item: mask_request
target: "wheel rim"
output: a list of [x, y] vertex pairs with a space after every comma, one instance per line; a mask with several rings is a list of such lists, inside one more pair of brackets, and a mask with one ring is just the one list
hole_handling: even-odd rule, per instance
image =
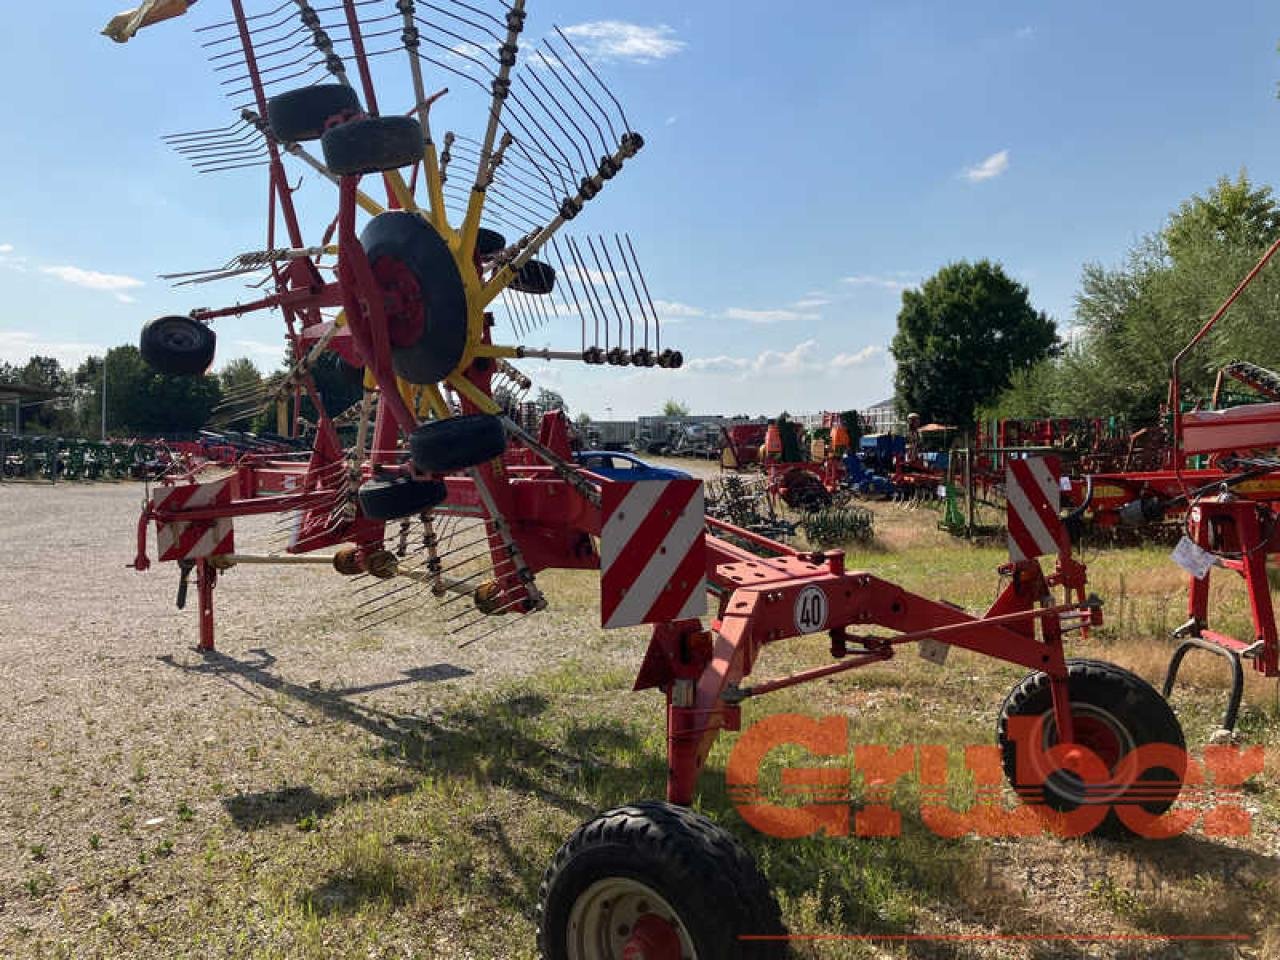
[[[1071, 709], [1075, 743], [1092, 751], [1112, 775], [1123, 758], [1136, 749], [1136, 741], [1125, 725], [1111, 712], [1094, 704], [1071, 702]], [[1121, 784], [1108, 791], [1093, 789], [1078, 775], [1054, 766], [1046, 771], [1045, 757], [1041, 756], [1037, 760], [1038, 779], [1044, 784], [1046, 791], [1051, 790], [1065, 800], [1076, 805], [1110, 803], [1125, 793], [1127, 788]], [[1044, 717], [1041, 749], [1045, 751], [1060, 743], [1054, 715], [1051, 710]]]
[[633, 878], [611, 877], [596, 881], [577, 898], [570, 913], [566, 945], [569, 960], [697, 960], [697, 953], [689, 933], [679, 916], [666, 900], [647, 885]]

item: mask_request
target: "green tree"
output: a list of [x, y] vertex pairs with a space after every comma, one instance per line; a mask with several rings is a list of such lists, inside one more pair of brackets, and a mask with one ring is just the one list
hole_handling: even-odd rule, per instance
[[670, 397], [664, 403], [662, 409], [662, 415], [666, 416], [679, 417], [688, 416], [690, 412], [688, 404]]
[[[262, 374], [250, 359], [242, 357], [228, 362], [217, 376], [222, 396], [237, 400], [243, 399], [247, 410], [258, 396], [263, 383]], [[265, 429], [267, 418], [262, 410], [248, 409], [245, 415], [227, 423], [228, 427], [235, 430], [244, 430]]]
[[[1139, 239], [1118, 267], [1108, 269], [1095, 262], [1085, 265], [1076, 302], [1076, 331], [1071, 347], [1062, 354], [1012, 378], [1010, 387], [993, 406], [991, 413], [1002, 416], [1091, 416], [1122, 413], [1135, 423], [1152, 421], [1166, 400], [1173, 357], [1230, 294], [1270, 243], [1280, 236], [1280, 211], [1269, 187], [1253, 185], [1243, 173], [1234, 180], [1222, 177], [1211, 189], [1180, 204], [1159, 231]], [[1263, 271], [1206, 340], [1188, 356], [1181, 370], [1185, 401], [1208, 397], [1218, 370], [1233, 359], [1248, 359], [1265, 367], [1280, 368], [1280, 330], [1274, 320], [1280, 309], [1280, 275], [1273, 267]]]
[[[107, 407], [108, 435], [133, 434], [174, 437], [192, 434], [206, 423], [212, 410], [220, 400], [221, 392], [217, 379], [208, 375], [196, 377], [162, 375], [154, 371], [145, 363], [136, 347], [129, 345], [112, 348], [106, 353]], [[101, 402], [101, 376], [91, 389], [96, 404], [89, 405], [96, 410]]]
[[1206, 243], [1215, 245], [1220, 249], [1261, 249], [1273, 241], [1280, 232], [1280, 216], [1269, 186], [1254, 187], [1243, 169], [1234, 181], [1223, 175], [1205, 196], [1196, 195], [1184, 202], [1172, 216], [1163, 234], [1169, 253], [1175, 265], [1185, 257], [1198, 255]]
[[1057, 351], [1058, 341], [1054, 325], [1045, 313], [1032, 308], [1027, 288], [1008, 277], [1000, 265], [984, 260], [973, 263], [963, 260], [944, 267], [917, 289], [904, 290], [897, 331], [890, 348], [896, 362], [895, 399], [902, 413], [917, 412], [922, 418], [961, 427], [971, 426], [977, 408], [998, 396], [1007, 387], [1015, 371], [1027, 369]]
[[52, 433], [74, 433], [76, 426], [71, 396], [72, 378], [56, 358], [37, 355], [31, 357], [21, 368], [17, 368], [16, 382], [26, 386], [38, 388], [59, 396], [45, 400], [34, 400], [23, 404], [22, 430]]

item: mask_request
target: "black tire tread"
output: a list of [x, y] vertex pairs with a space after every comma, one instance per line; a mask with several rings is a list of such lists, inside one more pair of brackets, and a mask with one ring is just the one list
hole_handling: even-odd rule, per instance
[[413, 463], [420, 471], [431, 473], [448, 473], [479, 465], [500, 456], [506, 450], [506, 433], [500, 417], [489, 414], [473, 414], [426, 422], [418, 427], [410, 437], [410, 446]]
[[327, 120], [347, 112], [359, 112], [360, 106], [359, 99], [353, 90], [346, 85], [334, 83], [315, 85], [291, 90], [270, 98], [267, 103], [267, 120], [273, 135], [282, 143], [300, 143], [322, 138]]
[[785, 941], [738, 941], [739, 934], [785, 935], [779, 905], [749, 853], [737, 839], [705, 817], [685, 807], [654, 801], [643, 801], [607, 810], [578, 828], [557, 852], [540, 883], [536, 916], [538, 951], [543, 960], [562, 960], [562, 954], [551, 952], [546, 927], [546, 904], [567, 864], [584, 850], [613, 845], [627, 850], [632, 863], [661, 865], [679, 880], [679, 892], [689, 905], [689, 913], [715, 930], [707, 939], [720, 950], [707, 960], [763, 959], [787, 956]]
[[[1156, 733], [1144, 742], [1167, 743], [1185, 751], [1184, 734], [1175, 714], [1163, 696], [1143, 678], [1110, 662], [1088, 658], [1068, 659], [1069, 685], [1072, 702], [1084, 699], [1076, 694], [1088, 689], [1111, 688], [1130, 703], [1141, 703], [1143, 727]], [[1005, 775], [1010, 784], [1016, 783], [1016, 745], [1008, 738], [1008, 721], [1011, 716], [1042, 715], [1052, 702], [1049, 676], [1038, 671], [1025, 676], [1006, 696], [998, 713], [997, 734]], [[1098, 836], [1127, 836], [1130, 832], [1112, 810], [1095, 831]], [[1142, 804], [1150, 812], [1165, 812], [1173, 801]], [[1145, 741], [1136, 737], [1139, 746]]]
[[431, 509], [446, 499], [448, 495], [447, 487], [440, 481], [416, 481], [404, 476], [383, 480], [371, 480], [362, 485], [356, 494], [363, 514], [371, 520], [394, 520], [418, 514]]
[[[155, 370], [163, 374], [173, 376], [199, 376], [206, 373], [213, 361], [216, 350], [216, 336], [212, 327], [186, 316], [164, 316], [149, 321], [142, 327], [139, 340], [139, 352], [146, 363]], [[198, 343], [193, 349], [178, 353], [161, 339], [161, 330], [164, 323], [181, 323], [197, 335]]]
[[331, 128], [324, 133], [321, 142], [326, 165], [330, 172], [338, 176], [360, 175], [393, 170], [412, 165], [421, 159], [423, 154], [423, 138], [422, 129], [417, 119], [404, 116], [370, 117], [355, 119]]

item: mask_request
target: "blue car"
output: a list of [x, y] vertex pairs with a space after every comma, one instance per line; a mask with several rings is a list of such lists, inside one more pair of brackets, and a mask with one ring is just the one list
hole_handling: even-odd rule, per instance
[[610, 451], [582, 451], [574, 454], [577, 465], [612, 480], [628, 481], [688, 479], [691, 475], [679, 470], [652, 466], [632, 454]]

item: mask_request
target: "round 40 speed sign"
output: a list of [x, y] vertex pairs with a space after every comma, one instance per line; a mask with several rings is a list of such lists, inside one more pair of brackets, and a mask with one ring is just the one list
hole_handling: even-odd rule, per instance
[[819, 586], [811, 585], [803, 588], [796, 598], [794, 609], [794, 621], [797, 632], [803, 634], [818, 632], [824, 628], [827, 622], [829, 611], [829, 604], [825, 593]]

